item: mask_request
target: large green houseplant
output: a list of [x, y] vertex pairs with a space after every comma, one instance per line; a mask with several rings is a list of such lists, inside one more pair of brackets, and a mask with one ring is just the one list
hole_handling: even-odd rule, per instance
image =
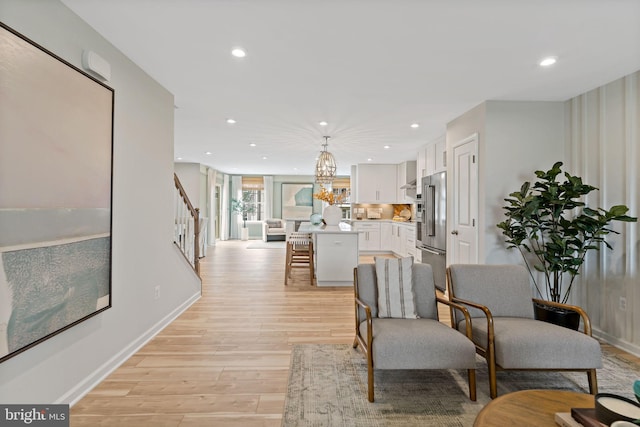
[[246, 191], [242, 191], [242, 199], [235, 199], [235, 198], [231, 200], [231, 211], [240, 215], [243, 221], [242, 236], [242, 240], [247, 240], [248, 236], [248, 230], [246, 226], [246, 222], [248, 219], [248, 215], [255, 212], [256, 208], [254, 201], [254, 196], [252, 192]]
[[[519, 249], [540, 297], [549, 301], [567, 303], [573, 285], [588, 252], [592, 250], [598, 250], [602, 244], [611, 249], [613, 248], [604, 238], [610, 233], [620, 234], [608, 227], [612, 221], [635, 222], [637, 218], [625, 215], [629, 209], [624, 205], [616, 205], [607, 210], [602, 208], [592, 209], [585, 205], [582, 198], [598, 188], [583, 183], [581, 178], [564, 172], [564, 182], [556, 181], [561, 172], [562, 162], [556, 162], [549, 171], [535, 171], [537, 179], [534, 183], [524, 182], [519, 191], [513, 192], [505, 200], [508, 204], [504, 207], [506, 219], [497, 225], [504, 235], [509, 248]], [[537, 282], [534, 270], [541, 273], [543, 284]]]

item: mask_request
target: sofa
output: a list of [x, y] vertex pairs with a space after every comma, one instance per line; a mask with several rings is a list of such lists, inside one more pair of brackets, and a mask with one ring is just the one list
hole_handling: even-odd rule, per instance
[[263, 242], [274, 241], [286, 241], [286, 222], [282, 219], [274, 218], [272, 219], [268, 219], [263, 222]]

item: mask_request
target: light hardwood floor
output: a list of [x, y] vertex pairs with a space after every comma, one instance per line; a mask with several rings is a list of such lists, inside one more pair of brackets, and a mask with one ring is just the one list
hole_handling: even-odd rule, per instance
[[[291, 346], [297, 343], [352, 343], [354, 335], [354, 308], [352, 288], [309, 288], [307, 270], [295, 269], [288, 287], [283, 286], [285, 249], [246, 249], [248, 242], [229, 241], [218, 243], [202, 261], [203, 297], [75, 405], [71, 410], [71, 426], [162, 426], [271, 427], [280, 426], [287, 383]], [[443, 321], [448, 321], [448, 311], [442, 310]], [[361, 262], [372, 262], [372, 257], [361, 257]], [[629, 359], [638, 363], [639, 359], [628, 355]]]
[[264, 426], [280, 426], [287, 383], [291, 346], [297, 343], [352, 343], [354, 335], [354, 308], [352, 288], [309, 288], [307, 270], [296, 269], [288, 286], [283, 286], [285, 249], [246, 249], [248, 242], [228, 241], [218, 243], [202, 261], [203, 297], [73, 407], [71, 413], [71, 426]]

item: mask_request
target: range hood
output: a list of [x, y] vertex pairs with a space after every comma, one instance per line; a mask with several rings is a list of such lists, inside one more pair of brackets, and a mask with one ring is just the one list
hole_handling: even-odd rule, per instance
[[403, 189], [416, 189], [416, 185], [417, 181], [416, 179], [413, 179], [406, 184], [401, 186], [400, 188]]

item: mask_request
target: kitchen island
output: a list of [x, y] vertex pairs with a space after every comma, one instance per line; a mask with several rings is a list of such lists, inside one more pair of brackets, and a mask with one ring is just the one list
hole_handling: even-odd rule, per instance
[[318, 226], [307, 223], [300, 224], [299, 231], [312, 233], [313, 237], [316, 275], [316, 286], [353, 286], [353, 269], [358, 265], [358, 232], [352, 229], [348, 223], [341, 223], [337, 226]]

